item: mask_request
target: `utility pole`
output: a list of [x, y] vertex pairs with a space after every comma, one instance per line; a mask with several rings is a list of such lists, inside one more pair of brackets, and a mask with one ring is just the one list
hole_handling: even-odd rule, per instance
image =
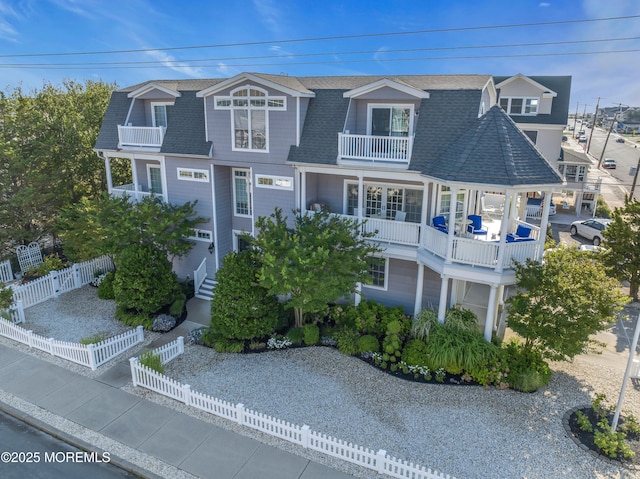
[[598, 97], [596, 106], [595, 111], [594, 117], [592, 122], [592, 126], [586, 151], [587, 155], [589, 154], [590, 146], [593, 134], [593, 132], [595, 128], [597, 116], [598, 112], [599, 102], [601, 98], [599, 97]]
[[579, 102], [577, 102], [576, 108], [576, 112], [574, 118], [574, 127], [573, 132], [574, 132], [572, 136], [575, 136], [575, 130], [577, 121], [577, 117], [578, 113]]
[[629, 201], [633, 200], [636, 184], [638, 176], [638, 172], [640, 169], [640, 157], [639, 157], [637, 165], [635, 172], [633, 181], [629, 197]]
[[617, 123], [617, 117], [618, 113], [616, 112], [614, 115], [614, 117], [609, 129], [599, 160], [598, 165], [598, 169], [600, 168], [602, 163], [605, 152], [610, 135], [614, 125], [615, 124]]

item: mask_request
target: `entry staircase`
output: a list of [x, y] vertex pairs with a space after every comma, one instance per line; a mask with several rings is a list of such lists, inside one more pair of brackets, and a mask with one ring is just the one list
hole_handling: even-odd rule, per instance
[[215, 286], [218, 283], [212, 278], [207, 275], [199, 288], [195, 293], [195, 297], [205, 300], [211, 301], [213, 298], [213, 293]]

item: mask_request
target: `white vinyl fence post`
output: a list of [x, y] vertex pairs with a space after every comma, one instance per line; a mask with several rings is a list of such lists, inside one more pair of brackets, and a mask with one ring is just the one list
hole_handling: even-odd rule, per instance
[[53, 295], [54, 298], [58, 298], [59, 296], [60, 285], [58, 273], [57, 271], [51, 271], [50, 273], [50, 277], [52, 285]]
[[183, 402], [184, 400], [185, 405], [190, 405], [191, 399], [191, 389], [189, 384], [185, 384], [182, 386], [184, 397]]
[[130, 364], [132, 380], [133, 386], [136, 387], [138, 386], [137, 378], [137, 374], [136, 367], [138, 362], [137, 358], [133, 357], [134, 358], [130, 358]]
[[27, 332], [28, 342], [28, 346], [31, 348], [33, 348], [33, 332], [32, 330], [28, 330]]
[[79, 269], [79, 265], [75, 262], [72, 267], [73, 272], [74, 286], [75, 289], [80, 289], [82, 286], [82, 282]]
[[308, 448], [309, 444], [310, 428], [308, 425], [304, 424], [301, 428], [301, 444], [304, 448]]
[[140, 343], [144, 341], [144, 329], [142, 325], [140, 325], [136, 327], [137, 333], [137, 343], [138, 341]]
[[54, 344], [55, 338], [48, 338], [48, 345], [50, 354], [55, 356], [54, 348]]
[[95, 345], [93, 344], [89, 344], [87, 345], [89, 360], [89, 365], [94, 372], [97, 368], [96, 363], [97, 362], [96, 358]]
[[241, 403], [237, 403], [236, 406], [237, 419], [236, 420], [239, 424], [244, 425], [245, 418], [244, 409], [244, 405]]
[[184, 354], [184, 340], [183, 336], [179, 336], [177, 339], [178, 343], [178, 350], [180, 354]]
[[383, 474], [384, 473], [386, 469], [385, 464], [386, 466], [386, 450], [384, 450], [380, 449], [376, 454], [376, 471], [381, 474]]

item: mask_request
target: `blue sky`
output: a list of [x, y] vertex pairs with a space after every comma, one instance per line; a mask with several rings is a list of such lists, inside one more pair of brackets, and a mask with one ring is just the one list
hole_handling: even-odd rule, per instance
[[[122, 87], [153, 79], [172, 79], [226, 77], [245, 71], [297, 75], [485, 74], [572, 75], [571, 111], [594, 111], [597, 97], [602, 97], [601, 107], [618, 103], [640, 107], [640, 39], [612, 40], [640, 36], [640, 18], [554, 25], [460, 30], [464, 28], [592, 19], [640, 15], [640, 0], [575, 0], [571, 1], [489, 0], [439, 1], [417, 0], [320, 0], [233, 0], [227, 1], [107, 0], [0, 0], [0, 90], [21, 86], [27, 90], [42, 87], [44, 81], [59, 85], [64, 79], [113, 81]], [[16, 55], [141, 50], [145, 52], [52, 56], [7, 56]], [[549, 45], [433, 50], [439, 48], [517, 45], [542, 42], [555, 42]], [[190, 46], [211, 46], [226, 44], [242, 44], [235, 46], [174, 50], [161, 49]], [[340, 36], [353, 37], [327, 40], [285, 42], [281, 41]], [[600, 54], [588, 52], [636, 49], [635, 52]], [[445, 29], [451, 31], [415, 34], [410, 32]], [[594, 40], [599, 42], [570, 44], [557, 43]], [[94, 62], [112, 62], [116, 65], [98, 65]], [[364, 36], [385, 33], [404, 34]]]

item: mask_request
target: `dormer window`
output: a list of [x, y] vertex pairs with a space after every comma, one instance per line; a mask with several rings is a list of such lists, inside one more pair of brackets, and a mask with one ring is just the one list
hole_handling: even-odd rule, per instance
[[500, 107], [510, 115], [536, 115], [538, 112], [539, 98], [504, 97], [500, 98]]
[[268, 114], [270, 110], [286, 110], [286, 97], [270, 97], [267, 91], [257, 87], [249, 86], [233, 89], [230, 96], [214, 96], [214, 102], [215, 108], [221, 110], [232, 110], [232, 140], [233, 150], [241, 150], [268, 151]]
[[167, 113], [166, 108], [169, 103], [165, 103], [151, 102], [152, 119], [152, 123], [154, 127], [167, 127]]
[[383, 105], [371, 104], [369, 107], [369, 113], [368, 134], [375, 136], [391, 136], [408, 137], [411, 130], [413, 114], [413, 105]]

